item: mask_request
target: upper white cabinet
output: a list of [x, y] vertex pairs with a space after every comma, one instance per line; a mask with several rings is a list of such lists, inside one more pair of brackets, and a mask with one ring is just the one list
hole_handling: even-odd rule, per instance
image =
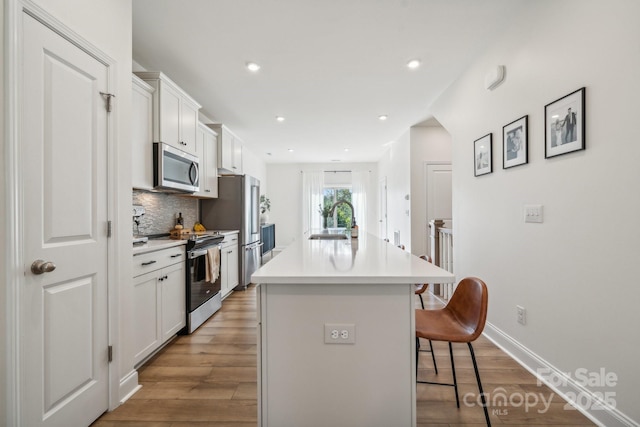
[[218, 198], [217, 169], [217, 133], [204, 124], [198, 123], [196, 154], [200, 160], [199, 180], [200, 184], [200, 191], [193, 195], [202, 198]]
[[153, 132], [152, 128], [153, 112], [153, 95], [155, 89], [133, 74], [132, 79], [132, 139], [131, 143], [132, 155], [132, 187], [139, 189], [149, 190], [153, 189]]
[[135, 74], [155, 89], [153, 96], [153, 141], [165, 143], [192, 154], [196, 155], [196, 151], [198, 120], [198, 111], [201, 106], [169, 78], [161, 72], [136, 72]]
[[221, 173], [239, 174], [243, 174], [243, 158], [243, 142], [225, 126], [221, 124], [209, 124], [208, 126], [216, 131], [218, 135], [218, 167]]

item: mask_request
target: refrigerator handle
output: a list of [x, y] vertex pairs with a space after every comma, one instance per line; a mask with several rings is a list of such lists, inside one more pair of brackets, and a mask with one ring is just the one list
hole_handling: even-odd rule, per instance
[[251, 214], [251, 234], [255, 234], [259, 233], [260, 229], [259, 224], [259, 212], [260, 206], [259, 197], [260, 199], [259, 192], [259, 186], [251, 185], [251, 203], [252, 207]]

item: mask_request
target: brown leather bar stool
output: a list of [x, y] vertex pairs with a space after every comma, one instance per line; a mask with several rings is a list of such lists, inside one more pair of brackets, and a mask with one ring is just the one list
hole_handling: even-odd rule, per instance
[[[491, 426], [486, 401], [483, 391], [474, 351], [471, 343], [479, 337], [485, 327], [488, 303], [488, 293], [486, 284], [480, 279], [473, 277], [467, 277], [460, 282], [449, 302], [444, 308], [436, 310], [424, 310], [416, 309], [415, 315], [416, 333], [416, 339], [422, 338], [431, 340], [448, 342], [453, 376], [453, 383], [441, 383], [422, 381], [416, 381], [420, 383], [453, 386], [455, 391], [457, 407], [460, 408], [452, 346], [452, 342], [467, 343], [472, 359], [487, 426]], [[416, 348], [416, 377], [419, 352]]]

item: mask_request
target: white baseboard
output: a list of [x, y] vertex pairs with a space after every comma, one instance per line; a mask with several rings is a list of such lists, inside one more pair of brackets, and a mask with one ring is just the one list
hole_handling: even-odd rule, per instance
[[121, 396], [120, 400], [120, 404], [122, 404], [126, 401], [142, 387], [142, 386], [138, 384], [138, 373], [136, 370], [132, 370], [132, 371], [120, 380], [120, 391], [119, 396]]
[[[545, 360], [487, 321], [483, 334], [491, 341], [512, 357], [516, 361], [561, 397], [569, 402], [577, 400], [579, 404], [570, 403], [573, 407], [599, 426], [606, 427], [640, 427], [639, 423], [631, 419], [616, 408], [607, 404], [595, 405], [603, 400], [579, 383], [573, 378], [568, 376]], [[552, 384], [538, 372], [544, 372], [548, 377], [562, 379], [562, 385]], [[585, 399], [571, 399], [572, 396], [583, 396]], [[578, 406], [583, 402], [592, 403], [592, 405]]]

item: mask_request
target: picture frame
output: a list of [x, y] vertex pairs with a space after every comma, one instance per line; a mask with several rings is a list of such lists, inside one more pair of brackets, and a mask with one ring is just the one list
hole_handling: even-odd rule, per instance
[[503, 127], [503, 169], [505, 169], [529, 163], [528, 162], [528, 115], [526, 115], [508, 124]]
[[480, 176], [492, 173], [492, 133], [490, 133], [474, 141], [474, 176]]
[[586, 89], [583, 87], [550, 103], [545, 106], [545, 158], [549, 158], [585, 149], [585, 127], [586, 123], [585, 100], [585, 95]]

